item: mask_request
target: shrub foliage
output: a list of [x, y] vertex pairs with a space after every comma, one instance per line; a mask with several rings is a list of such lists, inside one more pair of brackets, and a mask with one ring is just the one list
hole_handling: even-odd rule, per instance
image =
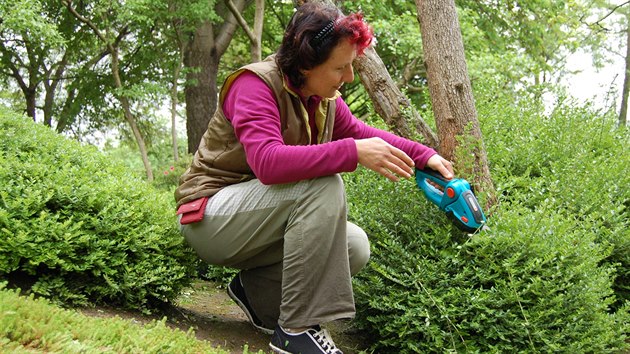
[[57, 135], [52, 131], [25, 118], [0, 110], [0, 275], [19, 277], [26, 275], [33, 279], [32, 291], [64, 303], [81, 304], [107, 302], [130, 308], [145, 309], [154, 301], [168, 301], [175, 298], [183, 287], [188, 286], [195, 268], [195, 256], [185, 245], [177, 230], [171, 194], [157, 193], [153, 187], [132, 175], [92, 147], [86, 147]]
[[492, 98], [478, 101], [493, 176], [500, 194], [500, 204], [489, 218], [489, 229], [471, 236], [462, 234], [421, 193], [411, 180], [392, 185], [368, 170], [344, 176], [348, 190], [350, 218], [367, 230], [372, 246], [372, 260], [354, 280], [357, 305], [357, 325], [374, 334], [372, 348], [376, 352], [419, 353], [439, 352], [484, 353], [617, 352], [627, 348], [628, 324], [629, 247], [630, 160], [627, 131], [613, 128], [614, 118], [561, 102], [554, 111], [546, 116], [534, 97], [524, 97], [523, 104], [489, 91]]

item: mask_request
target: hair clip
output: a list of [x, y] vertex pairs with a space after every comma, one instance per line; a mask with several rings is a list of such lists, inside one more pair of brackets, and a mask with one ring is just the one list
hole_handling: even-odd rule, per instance
[[334, 22], [332, 19], [326, 26], [319, 31], [315, 37], [311, 40], [311, 44], [314, 48], [318, 46], [322, 43], [332, 34], [334, 27]]

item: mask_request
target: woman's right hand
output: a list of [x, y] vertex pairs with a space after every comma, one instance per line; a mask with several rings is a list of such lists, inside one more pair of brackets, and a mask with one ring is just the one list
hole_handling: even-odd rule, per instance
[[374, 171], [395, 182], [399, 181], [400, 177], [405, 178], [411, 178], [413, 172], [414, 162], [405, 152], [391, 145], [379, 137], [355, 140], [358, 156], [358, 162], [365, 167]]

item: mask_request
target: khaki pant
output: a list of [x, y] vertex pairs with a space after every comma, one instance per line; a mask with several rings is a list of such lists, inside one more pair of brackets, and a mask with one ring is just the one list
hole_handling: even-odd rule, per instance
[[345, 190], [340, 175], [333, 175], [295, 183], [276, 185], [262, 185], [258, 179], [226, 187], [209, 200], [203, 221], [182, 226], [182, 232], [188, 243], [204, 261], [210, 264], [228, 266], [242, 269], [241, 277], [248, 299], [256, 314], [268, 328], [274, 328], [277, 323], [287, 328], [305, 327], [343, 318], [353, 317], [355, 312], [351, 280], [351, 274], [355, 274], [367, 263], [370, 253], [369, 242], [363, 230], [347, 221]]

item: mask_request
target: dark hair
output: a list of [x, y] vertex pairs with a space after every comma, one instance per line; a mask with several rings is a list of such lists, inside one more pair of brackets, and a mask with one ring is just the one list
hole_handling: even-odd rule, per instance
[[358, 54], [362, 54], [371, 43], [373, 39], [373, 30], [363, 19], [362, 13], [353, 13], [345, 17], [336, 6], [327, 4], [313, 3], [305, 3], [296, 10], [288, 24], [284, 34], [283, 40], [276, 56], [276, 62], [284, 74], [288, 76], [291, 84], [299, 88], [304, 84], [305, 79], [301, 71], [311, 69], [325, 62], [329, 57], [332, 51], [342, 39], [348, 39], [357, 46]]

